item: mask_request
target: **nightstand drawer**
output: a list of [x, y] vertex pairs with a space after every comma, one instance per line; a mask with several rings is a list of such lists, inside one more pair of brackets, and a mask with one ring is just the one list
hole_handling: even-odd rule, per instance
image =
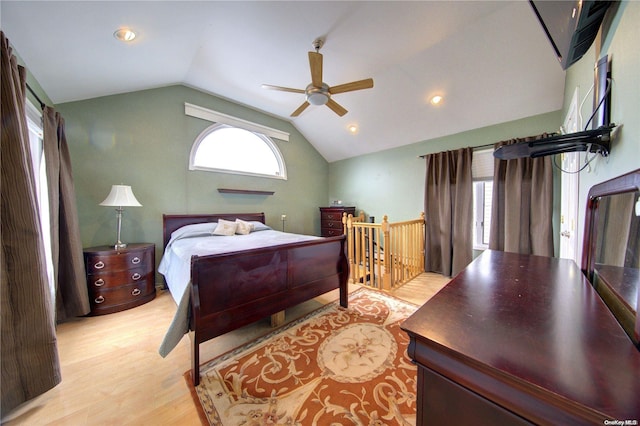
[[118, 312], [133, 307], [138, 306], [151, 300], [155, 297], [155, 288], [149, 289], [149, 283], [145, 281], [139, 283], [106, 290], [102, 289], [89, 292], [90, 300], [92, 307], [92, 313], [95, 315], [106, 313]]
[[114, 253], [97, 253], [86, 256], [86, 269], [88, 274], [101, 273], [107, 271], [113, 272], [118, 271], [126, 271], [132, 268], [149, 267], [153, 256], [152, 252], [138, 250], [127, 252], [116, 252], [114, 249]]
[[150, 279], [152, 280], [153, 271], [149, 271], [148, 268], [136, 268], [129, 270], [118, 271], [112, 272], [104, 272], [96, 274], [87, 274], [87, 283], [90, 288], [103, 288], [103, 289], [116, 287], [129, 284], [133, 284]]

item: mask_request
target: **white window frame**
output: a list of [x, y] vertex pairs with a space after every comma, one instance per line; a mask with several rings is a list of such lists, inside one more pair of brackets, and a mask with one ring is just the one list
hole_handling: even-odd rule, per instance
[[[287, 171], [283, 156], [275, 143], [267, 136], [258, 132], [247, 129], [243, 127], [221, 123], [217, 123], [208, 127], [198, 135], [192, 146], [189, 159], [189, 170], [197, 170], [233, 174], [244, 175], [258, 177], [287, 180]], [[275, 159], [278, 164], [279, 170], [276, 174], [271, 174], [255, 173], [243, 170], [238, 170], [200, 166], [195, 164], [195, 159], [199, 148], [202, 142], [210, 135], [216, 131], [224, 128], [237, 128], [252, 133], [264, 142], [273, 154]]]
[[[492, 212], [487, 210], [487, 201], [485, 197], [486, 192], [485, 189], [487, 185], [493, 186], [493, 180], [475, 180], [473, 183], [473, 192], [474, 212], [475, 214], [473, 220], [473, 250], [484, 250], [488, 249], [488, 242], [485, 244], [485, 235], [488, 240], [490, 223], [485, 220], [488, 212], [489, 218]], [[491, 204], [491, 200], [489, 200], [489, 207]]]
[[56, 298], [54, 272], [51, 241], [52, 241], [50, 218], [50, 208], [49, 204], [46, 171], [46, 163], [44, 154], [43, 139], [43, 120], [42, 111], [36, 107], [28, 98], [25, 109], [29, 134], [30, 149], [32, 162], [32, 169], [35, 180], [35, 186], [41, 229], [41, 236], [45, 253], [45, 261], [51, 299], [54, 307]]
[[[473, 189], [473, 210], [474, 214], [472, 227], [473, 245], [473, 250], [484, 250], [488, 249], [488, 240], [490, 228], [492, 200], [485, 200], [485, 187], [489, 185], [493, 186], [493, 170], [494, 166], [493, 149], [482, 150], [474, 151], [472, 165]], [[483, 242], [487, 236], [487, 243]]]

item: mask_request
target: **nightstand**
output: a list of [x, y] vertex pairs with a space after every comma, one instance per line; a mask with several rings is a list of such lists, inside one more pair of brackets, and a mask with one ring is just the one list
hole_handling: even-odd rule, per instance
[[343, 213], [355, 215], [355, 207], [335, 206], [330, 207], [320, 207], [321, 225], [321, 237], [328, 237], [342, 235], [344, 230], [342, 221]]
[[121, 249], [116, 249], [112, 246], [100, 246], [83, 249], [91, 309], [90, 315], [99, 315], [113, 313], [139, 306], [152, 300], [155, 296], [155, 244], [149, 243], [132, 243]]

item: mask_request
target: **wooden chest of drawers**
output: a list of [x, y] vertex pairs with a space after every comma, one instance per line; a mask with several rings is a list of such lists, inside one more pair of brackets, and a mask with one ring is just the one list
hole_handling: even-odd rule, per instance
[[110, 246], [101, 246], [84, 249], [84, 256], [91, 309], [91, 315], [99, 315], [117, 312], [138, 306], [148, 302], [155, 297], [155, 245], [150, 243], [133, 243], [122, 249], [117, 250]]
[[321, 236], [324, 237], [338, 236], [343, 234], [343, 228], [342, 217], [344, 213], [355, 215], [355, 207], [335, 206], [331, 207], [320, 207], [321, 225]]

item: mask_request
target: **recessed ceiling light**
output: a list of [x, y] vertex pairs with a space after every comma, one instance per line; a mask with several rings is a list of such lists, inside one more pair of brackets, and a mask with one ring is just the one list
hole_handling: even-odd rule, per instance
[[128, 28], [120, 28], [113, 33], [114, 37], [118, 40], [124, 42], [129, 42], [133, 41], [136, 37], [136, 33], [132, 30]]
[[440, 95], [435, 95], [430, 99], [430, 103], [433, 105], [438, 105], [443, 101], [443, 97]]
[[348, 126], [348, 128], [349, 132], [353, 134], [357, 134], [358, 132], [358, 126], [354, 124], [352, 124]]

